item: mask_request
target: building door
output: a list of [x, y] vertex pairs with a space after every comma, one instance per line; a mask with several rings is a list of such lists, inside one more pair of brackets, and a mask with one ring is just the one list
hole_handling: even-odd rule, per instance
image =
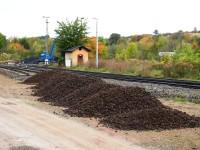
[[83, 56], [84, 55], [80, 54], [78, 56], [78, 65], [82, 65], [83, 63]]

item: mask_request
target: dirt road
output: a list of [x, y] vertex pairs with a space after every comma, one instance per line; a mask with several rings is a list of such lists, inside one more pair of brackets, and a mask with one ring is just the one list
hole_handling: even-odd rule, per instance
[[0, 75], [0, 150], [8, 150], [10, 146], [27, 145], [46, 150], [97, 150], [133, 150], [135, 149], [140, 150], [144, 149], [140, 147], [133, 144], [135, 143], [126, 140], [114, 135], [111, 135], [107, 133], [88, 126], [86, 124], [79, 122], [75, 120], [63, 118], [48, 112], [35, 107], [29, 104], [19, 96], [20, 90], [14, 82], [17, 82]]

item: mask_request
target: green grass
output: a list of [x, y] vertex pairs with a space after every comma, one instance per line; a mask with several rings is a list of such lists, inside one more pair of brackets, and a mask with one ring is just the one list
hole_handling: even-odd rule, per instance
[[189, 103], [200, 104], [200, 99], [188, 100], [190, 99], [184, 98], [176, 97], [172, 99], [173, 101], [183, 103]]
[[107, 69], [103, 68], [97, 68], [99, 69], [95, 68], [91, 68], [84, 66], [76, 66], [78, 67], [73, 67], [69, 69], [76, 70], [85, 71], [98, 72], [106, 72], [110, 73]]

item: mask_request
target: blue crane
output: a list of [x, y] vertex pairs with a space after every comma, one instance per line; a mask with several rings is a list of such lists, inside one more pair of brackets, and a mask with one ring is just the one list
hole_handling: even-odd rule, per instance
[[53, 43], [50, 50], [50, 53], [46, 51], [43, 51], [40, 55], [39, 61], [42, 62], [46, 61], [44, 60], [47, 59], [48, 59], [48, 62], [50, 62], [54, 61], [56, 48], [56, 44], [54, 43]]

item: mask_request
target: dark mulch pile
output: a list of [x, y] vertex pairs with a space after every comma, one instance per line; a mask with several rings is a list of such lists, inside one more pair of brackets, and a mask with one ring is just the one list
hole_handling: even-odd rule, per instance
[[[25, 84], [42, 84], [49, 81], [49, 79], [56, 76], [57, 73], [58, 75], [58, 72], [54, 71], [49, 72], [47, 71], [48, 72], [44, 71], [46, 72], [41, 72], [29, 78], [24, 81]], [[59, 75], [61, 73], [60, 71]]]
[[186, 128], [200, 127], [200, 118], [192, 116], [180, 111], [172, 109], [163, 105], [162, 103], [149, 93], [142, 88], [136, 87], [122, 87], [114, 85], [108, 84], [101, 80], [96, 78], [92, 78], [71, 74], [61, 71], [51, 71], [38, 74], [30, 78], [25, 81], [26, 84], [35, 84], [34, 90], [34, 94], [41, 97], [39, 100], [42, 101], [49, 102], [53, 105], [65, 107], [64, 112], [72, 116], [85, 117], [94, 117], [99, 119], [102, 124], [109, 127], [117, 129], [128, 130], [161, 130], [165, 129]]
[[95, 94], [95, 93], [91, 96], [86, 98], [79, 102], [75, 105], [68, 107], [70, 108], [65, 111], [69, 114], [74, 115], [72, 116], [89, 117], [96, 117], [101, 118], [116, 114], [127, 112], [134, 110], [138, 110], [149, 109], [159, 107], [164, 107], [155, 97], [151, 96], [151, 94], [147, 92], [143, 89], [138, 87], [128, 87], [130, 88], [122, 87], [114, 87], [113, 85], [113, 87], [109, 89], [103, 90]]
[[174, 109], [161, 107], [161, 108], [146, 109], [137, 111], [132, 111], [121, 114], [118, 114], [113, 116], [109, 116], [100, 121], [104, 124], [107, 126], [110, 127], [117, 129], [126, 130], [133, 130], [131, 129], [140, 130], [155, 130], [172, 129], [185, 128], [189, 128], [200, 127], [200, 118], [195, 117]]
[[29, 84], [35, 84], [37, 85], [33, 88], [34, 90], [34, 95], [37, 96], [42, 97], [38, 99], [41, 101], [51, 102], [53, 104], [63, 106], [62, 101], [63, 103], [63, 100], [59, 101], [59, 100], [78, 89], [82, 87], [84, 87], [90, 85], [91, 83], [102, 82], [104, 82], [99, 79], [95, 78], [91, 78], [84, 76], [79, 76], [74, 74], [70, 74], [63, 71], [50, 71], [46, 72], [43, 72], [36, 75], [24, 81], [24, 83]]
[[63, 106], [70, 107], [81, 105], [79, 104], [85, 101], [85, 99], [86, 99], [94, 95], [95, 94], [100, 92], [103, 91], [110, 90], [108, 89], [112, 88], [116, 86], [109, 84], [107, 84], [101, 80], [100, 81], [93, 83], [90, 84], [82, 87], [75, 90], [71, 93], [58, 100], [58, 102], [61, 101], [63, 102]]

